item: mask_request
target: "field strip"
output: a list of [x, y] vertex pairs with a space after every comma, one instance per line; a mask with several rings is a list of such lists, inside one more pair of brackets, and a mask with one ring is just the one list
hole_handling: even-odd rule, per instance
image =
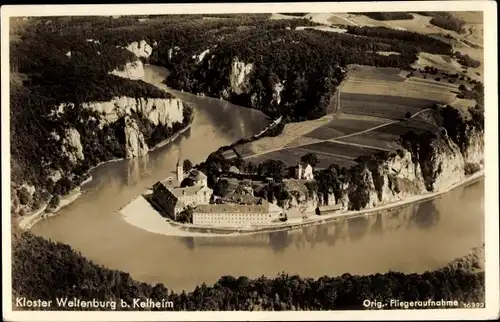
[[[294, 148], [298, 148], [312, 144], [310, 143], [305, 143], [303, 144], [299, 144], [295, 146], [291, 147], [286, 147], [286, 145], [284, 145], [280, 147], [275, 149], [271, 149], [266, 151], [243, 157], [243, 159], [248, 159], [254, 157], [255, 157], [269, 153], [287, 149]], [[367, 133], [380, 128], [390, 125], [402, 122], [400, 121], [390, 121], [392, 122], [385, 123], [374, 127], [369, 129], [354, 133], [347, 135], [342, 136], [335, 138], [336, 140], [349, 137], [355, 136], [361, 134]], [[431, 109], [427, 108], [416, 113], [411, 116], [410, 119], [430, 110]], [[327, 139], [323, 140], [317, 140], [320, 141], [316, 143], [326, 142], [330, 142], [331, 139]]]
[[443, 87], [450, 90], [457, 90], [457, 86], [453, 85], [449, 83], [447, 84], [443, 83], [439, 83], [439, 81], [436, 81], [432, 80], [432, 82], [423, 80], [411, 79], [407, 79], [403, 82], [417, 85], [421, 85], [434, 86]]
[[338, 143], [338, 144], [354, 146], [364, 148], [373, 149], [383, 151], [390, 151], [389, 149], [385, 149], [383, 148], [366, 145], [355, 143], [343, 141], [340, 141], [335, 138], [336, 139], [330, 139], [329, 142]]
[[[391, 88], [395, 85], [386, 84], [388, 85], [386, 85], [378, 83], [369, 82], [365, 81], [359, 81], [349, 80], [349, 82], [353, 83], [357, 83], [370, 85], [376, 87]], [[444, 91], [436, 91], [425, 89], [406, 89], [406, 91], [419, 92], [426, 92], [442, 94], [447, 94], [442, 92]], [[392, 82], [395, 83], [406, 83], [404, 82]], [[435, 84], [429, 84], [429, 86], [433, 86]], [[415, 84], [418, 85], [422, 85], [420, 84]], [[351, 92], [347, 92], [345, 93], [349, 93]]]
[[352, 161], [356, 159], [358, 157], [353, 157], [345, 155], [334, 153], [333, 152], [319, 151], [314, 149], [300, 148], [299, 150], [305, 152], [303, 153], [307, 153], [311, 152], [314, 153], [318, 155], [329, 157], [334, 157], [345, 160], [350, 161]]

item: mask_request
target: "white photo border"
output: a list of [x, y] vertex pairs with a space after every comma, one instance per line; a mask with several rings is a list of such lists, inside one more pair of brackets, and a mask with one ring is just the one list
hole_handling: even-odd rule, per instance
[[[497, 6], [495, 1], [387, 1], [389, 2], [270, 3], [150, 4], [104, 5], [19, 5], [1, 6], [1, 42], [2, 130], [2, 213], [3, 315], [4, 319], [15, 321], [152, 321], [166, 320], [175, 321], [225, 321], [258, 320], [266, 321], [313, 320], [380, 320], [471, 319], [498, 319], [500, 309], [499, 292], [499, 227], [498, 204], [498, 122], [497, 28]], [[485, 219], [485, 294], [486, 304], [484, 309], [456, 309], [343, 311], [233, 312], [211, 311], [185, 312], [76, 312], [12, 311], [11, 253], [10, 177], [9, 92], [9, 18], [16, 16], [115, 15], [170, 14], [303, 12], [367, 12], [369, 11], [482, 11], [484, 19], [484, 66], [485, 108], [485, 163]]]

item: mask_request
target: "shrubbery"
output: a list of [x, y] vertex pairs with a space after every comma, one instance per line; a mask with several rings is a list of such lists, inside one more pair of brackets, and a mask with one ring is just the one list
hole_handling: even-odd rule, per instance
[[470, 55], [459, 53], [461, 52], [456, 52], [454, 55], [459, 63], [465, 67], [477, 68], [481, 66], [481, 65], [480, 61], [474, 59], [469, 56]]
[[481, 168], [479, 164], [473, 163], [466, 163], [464, 169], [465, 175], [471, 175], [481, 170]]
[[439, 12], [416, 12], [419, 14], [432, 17], [430, 23], [438, 27], [449, 30], [454, 31], [458, 33], [462, 33], [465, 32], [464, 27], [465, 23], [463, 20], [459, 19], [448, 12], [441, 11]]

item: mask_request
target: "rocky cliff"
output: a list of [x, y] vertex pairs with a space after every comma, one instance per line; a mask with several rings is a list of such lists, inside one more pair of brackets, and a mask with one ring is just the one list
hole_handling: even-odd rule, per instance
[[354, 210], [367, 209], [393, 202], [402, 200], [408, 197], [425, 193], [445, 191], [452, 186], [463, 181], [470, 172], [469, 168], [472, 164], [475, 171], [481, 170], [484, 158], [484, 148], [483, 131], [479, 127], [467, 126], [466, 148], [460, 149], [456, 142], [446, 136], [421, 135], [416, 137], [403, 137], [409, 141], [404, 142], [404, 148], [392, 153], [383, 153], [368, 158], [360, 159], [356, 166], [347, 170], [342, 174], [335, 167], [319, 171], [316, 176], [316, 181], [308, 183], [294, 180], [286, 189], [289, 193], [283, 203], [285, 209], [297, 209], [304, 212], [312, 213], [318, 205], [341, 204], [344, 210]]
[[249, 85], [250, 75], [253, 71], [254, 65], [250, 63], [241, 62], [236, 56], [232, 62], [231, 67], [231, 71], [229, 76], [230, 80], [230, 84], [232, 92], [239, 94], [247, 93], [250, 89], [250, 83]]
[[[148, 58], [152, 55], [153, 47], [144, 40], [140, 40], [142, 41], [136, 41], [131, 43], [127, 46], [125, 48], [133, 53], [139, 58]], [[154, 43], [153, 46], [155, 45]]]
[[[190, 123], [193, 111], [179, 99], [165, 92], [154, 91], [151, 85], [133, 81], [144, 77], [143, 63], [139, 58], [108, 73], [123, 78], [129, 88], [138, 87], [137, 91], [129, 91], [130, 95], [120, 95], [117, 90], [110, 92], [119, 94], [104, 95], [107, 100], [87, 100], [85, 95], [74, 94], [74, 101], [59, 103], [51, 108], [47, 107], [41, 110], [38, 121], [33, 120], [37, 124], [44, 122], [43, 130], [50, 132], [44, 137], [38, 137], [36, 145], [45, 146], [47, 151], [40, 152], [43, 158], [37, 158], [39, 165], [29, 161], [28, 165], [36, 169], [23, 172], [17, 171], [23, 175], [13, 179], [12, 187], [13, 195], [13, 210], [17, 213], [29, 213], [56, 196], [66, 194], [86, 179], [86, 172], [97, 164], [114, 159], [139, 157], [143, 155], [156, 145], [172, 136]], [[131, 43], [126, 48], [140, 58], [148, 58], [153, 49], [145, 41]], [[25, 161], [13, 159], [14, 166], [20, 168]], [[94, 88], [95, 92], [106, 91], [106, 88]]]
[[140, 60], [136, 60], [136, 61], [126, 63], [126, 65], [122, 67], [117, 68], [110, 72], [110, 74], [117, 76], [134, 80], [140, 79], [144, 77], [144, 71], [143, 64]]

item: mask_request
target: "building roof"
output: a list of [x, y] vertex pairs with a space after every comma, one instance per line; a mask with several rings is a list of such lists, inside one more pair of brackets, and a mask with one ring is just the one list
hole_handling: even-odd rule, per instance
[[169, 188], [173, 195], [177, 197], [177, 198], [188, 195], [195, 195], [201, 191], [210, 191], [212, 190], [207, 187], [203, 186], [197, 186], [191, 186], [185, 187], [179, 188], [181, 187], [173, 188]]
[[228, 204], [217, 204], [199, 205], [194, 209], [194, 213], [211, 213], [215, 214], [220, 213], [246, 213], [250, 214], [259, 213], [268, 213], [277, 211], [276, 207], [280, 210], [282, 209], [277, 206], [271, 204], [265, 200], [263, 200], [262, 204], [256, 205], [250, 205]]
[[175, 208], [183, 208], [187, 207], [185, 205], [181, 200], [177, 199], [177, 201], [175, 205]]
[[195, 181], [199, 181], [206, 180], [207, 178], [207, 176], [202, 172], [198, 170], [194, 169], [190, 172], [190, 173], [188, 177], [193, 180]]
[[174, 187], [178, 187], [180, 184], [180, 182], [176, 179], [178, 178], [169, 177], [166, 179], [161, 181], [162, 184], [166, 187], [170, 188]]
[[252, 196], [253, 195], [245, 194], [230, 193], [221, 199], [225, 202], [243, 204], [249, 204], [247, 205], [258, 204], [261, 200], [261, 198]]
[[301, 161], [299, 161], [299, 163], [302, 167], [304, 169], [308, 167], [309, 167], [313, 168], [312, 167], [309, 163]]

